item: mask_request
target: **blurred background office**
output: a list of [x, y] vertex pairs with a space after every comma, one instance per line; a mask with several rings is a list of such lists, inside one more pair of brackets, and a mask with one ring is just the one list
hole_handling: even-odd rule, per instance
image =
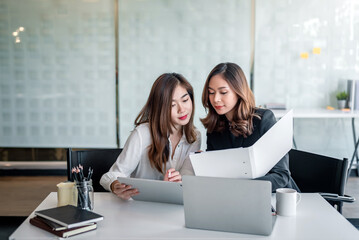
[[[33, 168], [34, 162], [45, 161], [48, 167], [57, 169], [49, 161], [62, 163], [60, 169], [65, 168], [66, 148], [111, 148], [122, 147], [134, 126], [133, 121], [146, 100], [153, 82], [162, 72], [180, 72], [194, 85], [196, 101], [195, 124], [201, 131], [203, 140], [202, 149], [206, 147], [205, 130], [199, 120], [205, 113], [201, 103], [201, 95], [207, 74], [219, 62], [234, 62], [242, 67], [254, 92], [258, 106], [270, 103], [281, 103], [288, 109], [337, 108], [336, 93], [347, 90], [347, 79], [359, 80], [359, 0], [118, 0], [0, 0], [0, 157], [1, 169], [5, 170], [16, 161], [28, 161], [18, 165], [26, 170]], [[337, 118], [333, 119], [295, 119], [294, 133], [298, 149], [340, 158], [350, 158], [354, 148], [350, 119]]]
[[[201, 130], [205, 141], [205, 131], [198, 119], [205, 115], [200, 99], [204, 82], [208, 73], [217, 63], [227, 61], [235, 62], [243, 68], [254, 92], [258, 105], [269, 103], [283, 103], [288, 108], [324, 108], [329, 105], [336, 107], [335, 93], [346, 89], [346, 80], [359, 78], [359, 0], [317, 0], [313, 1], [281, 0], [270, 1], [258, 0], [189, 0], [185, 1], [167, 0], [85, 0], [79, 1], [59, 0], [1, 0], [0, 7], [0, 143], [2, 161], [33, 160], [65, 160], [61, 148], [101, 148], [122, 146], [133, 127], [133, 120], [148, 96], [151, 85], [157, 76], [164, 72], [180, 72], [194, 85], [196, 100], [196, 126]], [[350, 121], [346, 119], [297, 119], [294, 128], [297, 146], [301, 149], [338, 157], [349, 157], [353, 150]], [[46, 151], [42, 148], [60, 148], [60, 150]], [[11, 148], [27, 148], [15, 152]]]

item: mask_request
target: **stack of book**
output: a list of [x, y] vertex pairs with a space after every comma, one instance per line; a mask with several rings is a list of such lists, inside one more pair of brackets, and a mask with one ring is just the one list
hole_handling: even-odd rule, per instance
[[71, 205], [59, 207], [39, 211], [35, 211], [36, 216], [30, 219], [30, 223], [35, 226], [54, 234], [60, 237], [66, 238], [71, 236], [96, 229], [98, 221], [103, 220], [103, 216], [96, 213], [78, 208]]

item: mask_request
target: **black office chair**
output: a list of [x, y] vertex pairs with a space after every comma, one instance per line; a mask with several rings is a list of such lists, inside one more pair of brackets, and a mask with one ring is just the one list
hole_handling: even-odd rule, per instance
[[107, 172], [114, 163], [120, 154], [123, 149], [101, 149], [79, 150], [75, 151], [70, 148], [67, 154], [67, 172], [69, 181], [73, 181], [73, 177], [71, 173], [71, 168], [80, 164], [84, 166], [84, 173], [87, 177], [89, 167], [93, 168], [93, 173], [92, 177], [93, 187], [95, 192], [105, 192], [106, 190], [101, 186], [99, 182], [103, 174]]
[[331, 205], [336, 206], [338, 211], [342, 213], [343, 202], [354, 202], [355, 200], [352, 196], [344, 195], [347, 177], [348, 159], [338, 159], [312, 153], [292, 149], [289, 153], [289, 164], [292, 177], [302, 192], [306, 193], [319, 192]]

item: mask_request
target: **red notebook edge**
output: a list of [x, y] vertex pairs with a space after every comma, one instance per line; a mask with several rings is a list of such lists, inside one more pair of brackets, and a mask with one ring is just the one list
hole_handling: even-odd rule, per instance
[[97, 224], [95, 223], [88, 225], [77, 227], [67, 229], [63, 230], [56, 231], [52, 229], [49, 225], [43, 222], [39, 217], [36, 216], [30, 219], [30, 224], [32, 224], [32, 225], [42, 229], [55, 235], [61, 237], [67, 237], [79, 234], [84, 232], [88, 232], [89, 231], [94, 230], [97, 228]]

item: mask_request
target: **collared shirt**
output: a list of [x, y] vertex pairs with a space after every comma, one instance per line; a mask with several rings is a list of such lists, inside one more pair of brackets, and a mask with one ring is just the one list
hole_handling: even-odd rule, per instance
[[[106, 190], [111, 191], [110, 186], [113, 181], [117, 180], [117, 177], [126, 177], [141, 178], [159, 180], [163, 180], [164, 176], [158, 170], [151, 167], [148, 155], [148, 148], [152, 142], [150, 131], [148, 122], [136, 127], [127, 140], [121, 153], [109, 171], [102, 176], [100, 183]], [[166, 165], [166, 169], [173, 168], [180, 172], [181, 175], [195, 175], [189, 158], [190, 153], [200, 150], [201, 144], [201, 136], [199, 131], [195, 129], [197, 137], [195, 142], [191, 144], [187, 142], [184, 132], [177, 146], [172, 159], [171, 154], [173, 151], [173, 147], [169, 138], [169, 159]]]

